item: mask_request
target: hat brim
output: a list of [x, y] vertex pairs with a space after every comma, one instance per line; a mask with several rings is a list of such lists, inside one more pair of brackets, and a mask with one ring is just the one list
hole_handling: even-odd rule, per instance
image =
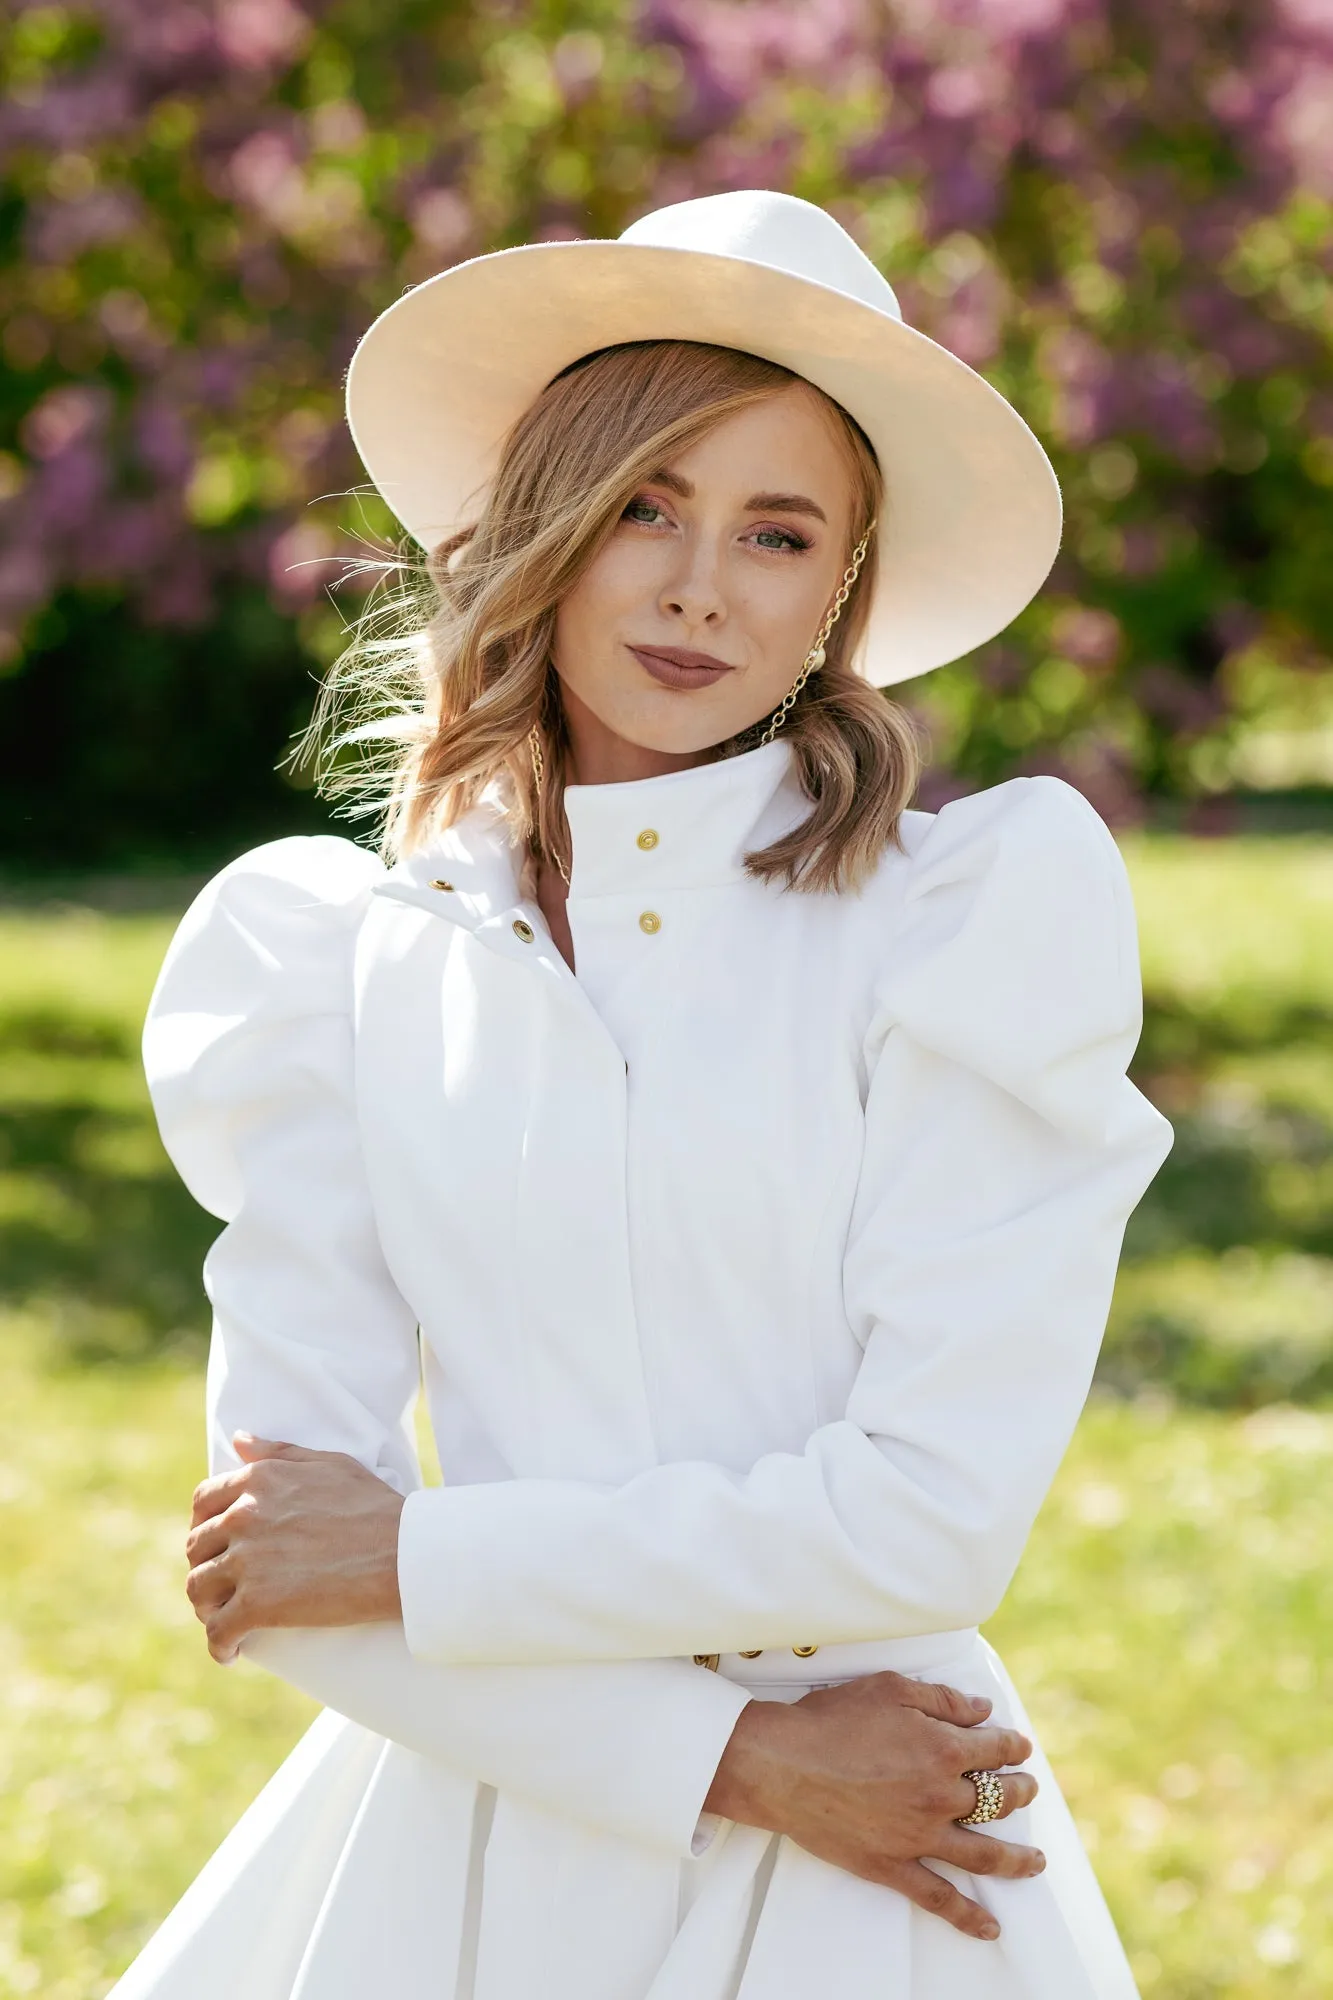
[[848, 294], [758, 262], [704, 251], [611, 241], [574, 241], [523, 246], [470, 260], [418, 285], [383, 312], [361, 339], [347, 373], [347, 416], [353, 439], [374, 484], [408, 532], [427, 549], [477, 516], [506, 433], [555, 374], [593, 349], [635, 340], [679, 339], [738, 348], [776, 361], [825, 391], [857, 420], [876, 449], [885, 483], [874, 600], [856, 666], [876, 686], [893, 684], [960, 657], [1003, 630], [1040, 589], [1060, 545], [1061, 499], [1053, 469], [1040, 443], [1012, 406], [977, 373], [932, 339]]

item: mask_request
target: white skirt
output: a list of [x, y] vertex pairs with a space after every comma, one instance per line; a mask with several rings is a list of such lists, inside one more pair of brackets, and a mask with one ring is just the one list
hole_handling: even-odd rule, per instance
[[[1000, 1823], [1006, 1837], [1041, 1846], [1048, 1868], [1034, 1881], [1002, 1882], [943, 1871], [993, 1911], [1003, 1930], [998, 1943], [968, 1939], [891, 1891], [820, 1862], [784, 1838], [727, 1822], [701, 1857], [683, 1862], [569, 1821], [458, 1775], [325, 1710], [228, 1836], [109, 1997], [113, 2000], [480, 2000], [957, 2000], [1138, 2000], [1131, 1972], [1068, 1809], [1039, 1746], [1030, 1765], [1041, 1787], [1037, 1802]], [[796, 1682], [792, 1662], [724, 1656], [721, 1669], [763, 1698], [792, 1700], [815, 1684], [889, 1667], [991, 1697], [995, 1719], [1034, 1733], [997, 1654], [976, 1634], [823, 1650]]]

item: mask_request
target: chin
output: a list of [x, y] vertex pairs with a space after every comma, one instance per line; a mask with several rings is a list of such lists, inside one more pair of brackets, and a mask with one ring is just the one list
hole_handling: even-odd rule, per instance
[[666, 756], [683, 757], [696, 757], [716, 748], [739, 732], [728, 726], [713, 727], [701, 726], [693, 729], [680, 728], [671, 730], [636, 728], [616, 731], [625, 741], [640, 749]]
[[669, 706], [664, 714], [658, 703], [652, 703], [653, 712], [645, 713], [636, 705], [632, 712], [602, 718], [606, 726], [635, 747], [666, 755], [689, 756], [713, 749], [751, 726], [762, 717], [745, 714], [735, 715], [695, 705], [695, 695], [668, 695]]

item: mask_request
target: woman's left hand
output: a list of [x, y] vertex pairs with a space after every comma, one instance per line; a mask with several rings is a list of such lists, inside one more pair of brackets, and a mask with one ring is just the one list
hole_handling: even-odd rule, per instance
[[207, 1633], [210, 1654], [223, 1664], [234, 1659], [247, 1632], [276, 1626], [337, 1626], [400, 1618], [396, 1542], [403, 1497], [349, 1456], [236, 1434], [233, 1445], [245, 1463], [237, 1469], [206, 1480], [196, 1489], [186, 1551], [190, 1566], [186, 1592]]

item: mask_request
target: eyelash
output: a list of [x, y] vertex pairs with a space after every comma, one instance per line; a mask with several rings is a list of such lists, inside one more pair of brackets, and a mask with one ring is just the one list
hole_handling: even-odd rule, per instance
[[[768, 525], [755, 529], [753, 533], [781, 536], [789, 551], [800, 554], [811, 546], [810, 540], [794, 530], [776, 525]], [[622, 519], [633, 520], [634, 508], [651, 508], [661, 514], [660, 504], [647, 498], [636, 498], [626, 505]], [[778, 549], [766, 548], [765, 553], [781, 553]], [[654, 525], [638, 521], [637, 525]]]

